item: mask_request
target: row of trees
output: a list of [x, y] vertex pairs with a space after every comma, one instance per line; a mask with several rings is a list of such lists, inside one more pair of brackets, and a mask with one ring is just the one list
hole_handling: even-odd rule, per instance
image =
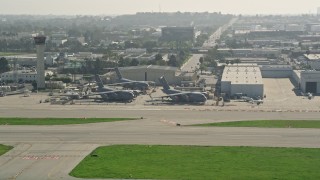
[[240, 63], [241, 62], [240, 59], [231, 60], [227, 60], [225, 59], [225, 55], [221, 53], [218, 51], [218, 47], [216, 46], [208, 51], [208, 54], [203, 57], [202, 56], [199, 60], [199, 69], [201, 72], [202, 75], [202, 71], [207, 70], [207, 67], [213, 67], [213, 68], [217, 67], [217, 62], [221, 63], [232, 64]]
[[3, 57], [1, 57], [0, 60], [0, 73], [4, 73], [5, 72], [10, 71], [10, 69], [9, 64], [7, 59]]

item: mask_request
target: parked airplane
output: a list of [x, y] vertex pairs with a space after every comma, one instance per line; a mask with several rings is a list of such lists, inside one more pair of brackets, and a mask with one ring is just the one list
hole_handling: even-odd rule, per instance
[[241, 96], [241, 99], [245, 101], [246, 102], [248, 102], [252, 104], [257, 104], [258, 105], [263, 103], [263, 100], [261, 99], [254, 99], [250, 97], [246, 96]]
[[61, 96], [68, 97], [66, 98], [73, 99], [78, 99], [82, 98], [83, 94], [78, 92], [71, 91], [67, 91], [66, 93], [59, 95]]
[[18, 89], [20, 90], [12, 91], [0, 91], [0, 97], [9, 96], [13, 95], [24, 94], [25, 97], [27, 97], [26, 94], [30, 94], [30, 91], [27, 89]]
[[172, 101], [177, 102], [197, 103], [205, 103], [207, 99], [206, 95], [204, 93], [198, 92], [188, 92], [171, 89], [166, 80], [164, 76], [163, 76], [159, 78], [159, 80], [163, 87], [163, 89], [162, 91], [168, 96], [163, 96], [159, 98], [165, 99], [163, 98], [170, 98]]
[[242, 96], [239, 98], [246, 102], [251, 102], [249, 101], [254, 100], [250, 97], [246, 96]]
[[250, 102], [251, 104], [255, 104], [259, 105], [263, 103], [264, 101], [262, 99], [258, 99], [256, 100], [252, 98]]
[[98, 86], [97, 91], [97, 93], [92, 93], [88, 95], [100, 95], [104, 101], [121, 101], [130, 102], [136, 97], [133, 91], [129, 90], [117, 90], [104, 86], [99, 76], [100, 75], [95, 75], [95, 78]]
[[[149, 89], [149, 82], [147, 81], [136, 81], [124, 78], [123, 78], [121, 73], [118, 68], [117, 66], [115, 69], [118, 79], [119, 83], [109, 84], [111, 86], [115, 86], [119, 85], [125, 87], [123, 88], [134, 89], [145, 90]], [[153, 83], [155, 82], [150, 82]]]

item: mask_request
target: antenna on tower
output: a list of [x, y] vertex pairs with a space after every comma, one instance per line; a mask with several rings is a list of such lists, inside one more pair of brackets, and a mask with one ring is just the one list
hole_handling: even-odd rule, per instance
[[162, 12], [161, 5], [160, 3], [159, 5], [159, 13], [161, 13]]

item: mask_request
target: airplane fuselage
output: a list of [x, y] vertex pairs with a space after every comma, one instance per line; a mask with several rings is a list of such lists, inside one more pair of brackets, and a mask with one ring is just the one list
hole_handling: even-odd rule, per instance
[[203, 93], [199, 92], [183, 92], [175, 90], [168, 89], [170, 90], [163, 90], [164, 93], [168, 94], [168, 95], [172, 101], [177, 102], [182, 102], [199, 103], [203, 103], [207, 101], [207, 98]]
[[121, 80], [120, 78], [120, 82], [125, 84], [123, 86], [124, 88], [133, 89], [145, 90], [149, 89], [149, 84], [147, 82], [141, 81], [134, 81], [122, 78]]
[[[129, 90], [114, 90], [110, 88], [104, 87], [102, 88], [98, 88], [98, 93], [99, 91], [101, 96], [104, 100], [121, 101], [131, 101], [136, 97], [134, 93], [135, 92], [133, 92]], [[102, 93], [104, 92], [110, 92], [108, 93]]]

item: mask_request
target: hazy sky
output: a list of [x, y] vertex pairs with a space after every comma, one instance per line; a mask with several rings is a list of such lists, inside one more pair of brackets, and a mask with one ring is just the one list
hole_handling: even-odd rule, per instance
[[52, 14], [65, 15], [88, 14], [132, 14], [138, 12], [159, 12], [160, 10], [163, 12], [175, 12], [179, 11], [184, 12], [186, 11], [191, 12], [202, 12], [206, 11], [211, 12], [216, 12], [221, 11], [222, 13], [241, 14], [287, 14], [316, 13], [318, 7], [320, 7], [320, 0], [0, 0], [0, 14]]

